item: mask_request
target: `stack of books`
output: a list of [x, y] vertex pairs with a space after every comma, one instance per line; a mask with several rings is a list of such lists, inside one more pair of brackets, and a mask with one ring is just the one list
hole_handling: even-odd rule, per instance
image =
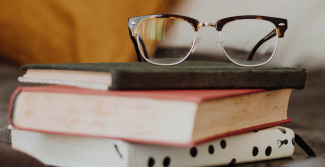
[[18, 80], [22, 82], [44, 83], [53, 85], [26, 87], [20, 87], [13, 93], [10, 104], [9, 118], [12, 135], [12, 147], [31, 155], [49, 165], [62, 166], [86, 166], [147, 167], [201, 166], [222, 165], [243, 163], [287, 157], [293, 154], [295, 142], [293, 130], [278, 125], [290, 122], [291, 118], [287, 118], [287, 110], [291, 89], [304, 89], [307, 70], [302, 68], [275, 67], [269, 66], [246, 68], [224, 63], [197, 61], [188, 61], [176, 66], [157, 66], [142, 62], [132, 63], [96, 63], [74, 64], [36, 64], [23, 66], [22, 70], [27, 70], [25, 75]]

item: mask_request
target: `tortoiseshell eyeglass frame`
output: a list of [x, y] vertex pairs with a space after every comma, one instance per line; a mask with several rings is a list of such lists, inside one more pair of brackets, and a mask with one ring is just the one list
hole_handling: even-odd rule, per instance
[[[147, 61], [153, 64], [160, 65], [174, 65], [178, 64], [182, 62], [189, 56], [193, 49], [195, 45], [196, 41], [196, 33], [201, 27], [210, 26], [215, 27], [219, 34], [219, 44], [223, 52], [229, 60], [235, 64], [240, 66], [251, 67], [260, 66], [266, 64], [271, 61], [274, 56], [276, 47], [271, 57], [265, 62], [259, 64], [253, 65], [245, 65], [239, 64], [233, 61], [228, 55], [225, 51], [222, 44], [221, 36], [222, 28], [228, 23], [232, 21], [238, 20], [249, 19], [257, 19], [269, 21], [273, 23], [277, 30], [273, 30], [258, 42], [253, 49], [250, 54], [247, 60], [251, 61], [258, 47], [268, 40], [277, 35], [280, 38], [284, 37], [284, 34], [287, 29], [287, 20], [282, 18], [278, 18], [265, 16], [255, 15], [248, 15], [236, 16], [225, 18], [219, 20], [215, 23], [211, 22], [207, 22], [201, 23], [197, 20], [193, 18], [188, 17], [179, 15], [161, 14], [156, 14], [154, 15], [149, 15], [133, 17], [128, 19], [128, 25], [130, 36], [134, 44], [138, 59], [138, 61]], [[145, 20], [150, 19], [154, 19], [156, 18], [168, 18], [179, 19], [187, 22], [191, 24], [195, 32], [194, 38], [192, 43], [193, 43], [191, 48], [187, 55], [179, 62], [174, 63], [170, 64], [158, 64], [150, 61], [147, 55], [147, 53], [143, 53], [140, 49], [140, 44], [145, 47], [143, 42], [141, 38], [139, 38], [138, 33], [138, 26]], [[276, 46], [277, 48], [277, 43]]]

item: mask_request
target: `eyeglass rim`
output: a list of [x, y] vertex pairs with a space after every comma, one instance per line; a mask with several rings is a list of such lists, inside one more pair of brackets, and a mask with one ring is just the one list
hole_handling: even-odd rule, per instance
[[[133, 17], [129, 18], [128, 23], [131, 38], [135, 46], [136, 52], [137, 50], [138, 60], [141, 61], [141, 59], [138, 54], [139, 52], [144, 60], [156, 65], [166, 66], [175, 65], [182, 63], [191, 53], [195, 45], [196, 39], [196, 33], [200, 28], [202, 24], [198, 20], [186, 16], [166, 14], [157, 14], [153, 15], [149, 15]], [[284, 34], [287, 28], [287, 19], [266, 16], [256, 15], [243, 15], [241, 16], [237, 16], [229, 17], [218, 20], [214, 26], [219, 33], [218, 35], [219, 43], [218, 43], [221, 49], [228, 59], [233, 63], [239, 66], [246, 67], [252, 67], [261, 66], [266, 64], [270, 62], [273, 58], [276, 52], [278, 44], [278, 39], [284, 37]], [[190, 23], [193, 27], [195, 31], [194, 36], [193, 42], [190, 50], [184, 58], [178, 62], [167, 64], [161, 64], [153, 62], [146, 58], [140, 47], [140, 43], [139, 38], [137, 33], [138, 29], [137, 29], [142, 22], [147, 19], [152, 19], [154, 18], [173, 18], [182, 20]], [[245, 19], [255, 19], [264, 20], [272, 22], [275, 26], [277, 31], [276, 32], [277, 39], [275, 48], [270, 58], [266, 61], [262, 63], [255, 65], [246, 65], [238, 63], [232, 60], [229, 56], [224, 49], [223, 45], [220, 40], [221, 36], [222, 28], [228, 23], [237, 20], [242, 20]]]
[[148, 15], [132, 17], [128, 19], [128, 26], [131, 32], [131, 35], [135, 37], [136, 35], [137, 37], [137, 28], [143, 21], [147, 19], [162, 18], [173, 18], [182, 20], [188, 22], [192, 25], [196, 32], [197, 31], [198, 31], [200, 26], [200, 22], [197, 20], [196, 19], [185, 16], [178, 15], [164, 14], [157, 14], [153, 15]]
[[[284, 34], [287, 29], [287, 20], [282, 18], [258, 15], [241, 15], [239, 16], [234, 16], [221, 19], [216, 21], [216, 25], [215, 27], [217, 31], [221, 31], [225, 24], [226, 24], [232, 21], [246, 19], [253, 19], [266, 20], [272, 22], [275, 26], [277, 29], [279, 39], [280, 38], [284, 37]], [[137, 29], [136, 29], [145, 19], [156, 18], [174, 18], [189, 22], [195, 29], [195, 32], [199, 30], [201, 26], [200, 22], [196, 19], [189, 17], [180, 15], [164, 14], [157, 14], [153, 15], [148, 15], [132, 17], [128, 19], [128, 26], [131, 32], [132, 37], [137, 35]]]
[[238, 63], [231, 58], [227, 53], [224, 48], [224, 45], [222, 43], [222, 39], [221, 41], [222, 35], [222, 31], [219, 31], [218, 36], [218, 43], [222, 51], [229, 60], [233, 63], [239, 66], [244, 67], [256, 67], [264, 65], [268, 63], [274, 58], [278, 45], [278, 39], [279, 39], [278, 35], [278, 31], [276, 31], [276, 38], [277, 36], [275, 47], [272, 54], [268, 60], [264, 62], [257, 64], [251, 65], [247, 65]]

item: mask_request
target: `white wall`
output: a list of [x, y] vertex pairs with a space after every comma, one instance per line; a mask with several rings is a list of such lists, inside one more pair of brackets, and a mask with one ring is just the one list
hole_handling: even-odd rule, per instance
[[[325, 0], [182, 0], [175, 10], [174, 10], [169, 13], [188, 16], [197, 19], [201, 22], [214, 22], [220, 19], [227, 17], [239, 15], [260, 15], [284, 18], [288, 20], [288, 28], [283, 38], [279, 38], [277, 53], [271, 63], [273, 65], [306, 67], [310, 70], [315, 70], [321, 68], [325, 68]], [[217, 53], [222, 51], [212, 39], [217, 36], [214, 29], [206, 27], [199, 30], [198, 34], [202, 39], [196, 51], [197, 52], [210, 52]]]

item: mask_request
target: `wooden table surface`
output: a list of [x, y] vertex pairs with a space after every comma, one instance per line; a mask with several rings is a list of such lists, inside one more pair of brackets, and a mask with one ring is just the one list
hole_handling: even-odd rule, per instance
[[[312, 148], [318, 157], [325, 158], [325, 69], [320, 69], [322, 70], [308, 71], [306, 88], [301, 90], [293, 90], [290, 99], [288, 110], [288, 117], [292, 118], [292, 122], [284, 125], [285, 126], [292, 129], [303, 138], [308, 145]], [[0, 60], [0, 135], [0, 155], [8, 152], [7, 146], [4, 150], [3, 145], [11, 145], [10, 134], [7, 128], [8, 124], [7, 119], [8, 105], [10, 96], [17, 86], [30, 86], [36, 84], [31, 84], [19, 83], [17, 79], [18, 77], [23, 75], [24, 71], [19, 70], [19, 66]], [[292, 163], [295, 162], [302, 165], [308, 162], [307, 156], [301, 148], [296, 147], [294, 155], [290, 158], [253, 163], [238, 165], [243, 167], [254, 166], [278, 166], [282, 164]], [[5, 164], [10, 164], [10, 162], [15, 162], [18, 160], [24, 162], [30, 161], [30, 159], [22, 158], [19, 153], [15, 152], [11, 154], [7, 154], [6, 158], [0, 156], [0, 162], [9, 162]], [[21, 163], [26, 165], [29, 163]]]

